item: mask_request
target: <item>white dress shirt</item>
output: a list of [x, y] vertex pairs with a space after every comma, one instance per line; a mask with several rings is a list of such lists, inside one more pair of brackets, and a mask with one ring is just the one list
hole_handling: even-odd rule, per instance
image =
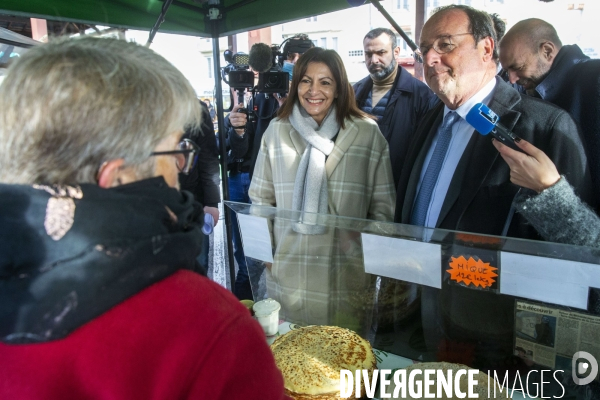
[[[477, 103], [483, 103], [488, 105], [493, 95], [496, 84], [496, 79], [494, 76], [484, 87], [463, 104], [454, 111], [461, 117], [458, 121], [453, 124], [452, 131], [452, 137], [435, 186], [433, 191], [424, 226], [432, 228], [436, 226], [441, 209], [457, 166], [472, 135], [476, 134], [474, 128], [466, 122], [465, 118], [470, 109]], [[417, 194], [420, 189], [422, 181], [437, 143], [439, 132], [439, 127], [426, 156], [421, 172], [417, 190]], [[446, 105], [444, 108], [444, 117], [451, 111]]]

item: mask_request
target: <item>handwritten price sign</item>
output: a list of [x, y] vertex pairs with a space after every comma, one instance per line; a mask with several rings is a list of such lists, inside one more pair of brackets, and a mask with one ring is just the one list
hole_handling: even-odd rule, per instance
[[451, 256], [451, 261], [449, 264], [451, 268], [447, 271], [450, 275], [450, 279], [458, 283], [463, 282], [467, 285], [473, 285], [477, 287], [486, 288], [490, 287], [495, 281], [498, 275], [494, 272], [498, 269], [493, 267], [488, 263], [485, 263], [480, 260], [476, 260], [471, 257], [468, 260], [461, 256], [457, 258]]

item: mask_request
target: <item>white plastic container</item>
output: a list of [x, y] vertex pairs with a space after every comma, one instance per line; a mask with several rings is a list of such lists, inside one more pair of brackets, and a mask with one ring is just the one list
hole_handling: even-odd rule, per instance
[[253, 307], [254, 315], [265, 332], [266, 336], [273, 336], [278, 332], [280, 303], [270, 298], [255, 303]]
[[204, 234], [208, 236], [209, 235], [213, 232], [214, 224], [214, 219], [212, 215], [208, 213], [205, 213], [204, 218], [204, 223], [201, 229]]

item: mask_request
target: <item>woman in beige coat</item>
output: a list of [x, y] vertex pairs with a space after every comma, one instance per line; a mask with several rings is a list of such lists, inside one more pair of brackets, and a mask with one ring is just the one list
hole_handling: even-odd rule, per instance
[[297, 211], [299, 222], [276, 220], [274, 230], [275, 257], [273, 266], [267, 273], [268, 295], [280, 301], [285, 318], [294, 322], [318, 324], [340, 324], [356, 311], [347, 308], [349, 271], [360, 268], [360, 282], [352, 282], [350, 286], [362, 287], [364, 274], [360, 238], [352, 232], [318, 225], [315, 213], [384, 221], [393, 221], [395, 197], [388, 146], [376, 123], [356, 106], [355, 98], [341, 59], [335, 51], [313, 48], [304, 53], [296, 64], [288, 98], [264, 134], [249, 193], [252, 203], [256, 205], [265, 205]]

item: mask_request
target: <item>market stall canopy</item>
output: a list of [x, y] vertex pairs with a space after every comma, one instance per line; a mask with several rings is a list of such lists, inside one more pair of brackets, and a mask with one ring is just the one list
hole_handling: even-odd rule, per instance
[[[209, 8], [217, 8], [219, 12], [217, 30], [219, 37], [294, 20], [309, 16], [331, 12], [350, 7], [347, 0], [222, 0], [220, 6], [209, 6], [207, 0], [175, 0], [169, 8], [164, 22], [160, 27], [161, 32], [182, 34], [208, 37], [212, 36], [212, 25], [208, 19]], [[70, 21], [114, 27], [147, 30], [152, 28], [161, 12], [164, 2], [159, 0], [28, 0], [3, 0], [0, 5], [0, 13], [64, 21]]]

